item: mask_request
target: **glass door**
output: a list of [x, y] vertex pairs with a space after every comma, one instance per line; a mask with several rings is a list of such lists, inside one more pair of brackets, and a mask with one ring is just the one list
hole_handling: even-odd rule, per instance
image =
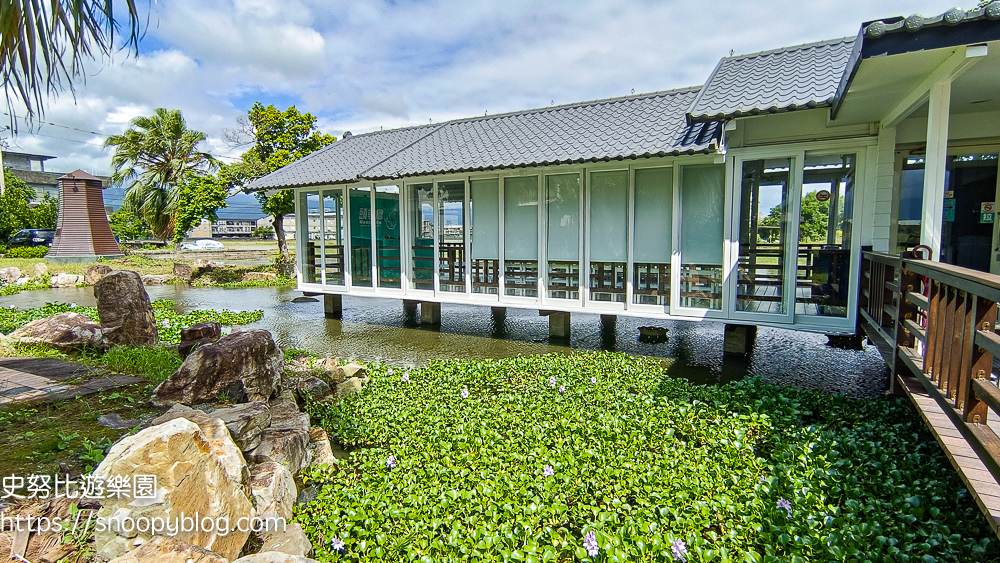
[[378, 286], [388, 288], [401, 288], [401, 282], [400, 223], [400, 189], [398, 185], [386, 185], [375, 187], [375, 208], [376, 254], [378, 277]]
[[356, 287], [372, 287], [372, 219], [371, 205], [372, 188], [367, 186], [349, 188], [350, 234], [351, 243], [350, 266], [352, 285]]

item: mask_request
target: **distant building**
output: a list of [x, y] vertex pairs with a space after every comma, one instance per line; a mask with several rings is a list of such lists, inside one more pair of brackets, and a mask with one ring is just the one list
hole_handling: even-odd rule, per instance
[[[7, 151], [3, 151], [2, 157], [4, 166], [10, 169], [12, 174], [24, 182], [36, 192], [35, 202], [40, 200], [47, 194], [54, 198], [58, 198], [57, 179], [66, 174], [65, 172], [45, 171], [45, 162], [57, 158], [53, 156]], [[101, 176], [95, 176], [101, 180], [106, 189], [109, 185], [109, 178]]]
[[213, 238], [225, 236], [230, 237], [251, 237], [258, 224], [258, 219], [221, 219], [213, 223], [211, 230]]

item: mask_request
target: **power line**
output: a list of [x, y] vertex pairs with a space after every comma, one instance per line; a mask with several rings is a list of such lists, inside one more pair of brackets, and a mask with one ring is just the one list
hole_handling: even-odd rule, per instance
[[39, 136], [57, 139], [72, 142], [91, 145], [104, 148], [104, 144], [95, 143], [62, 137], [55, 136], [51, 135], [47, 135], [39, 133], [30, 133], [30, 135], [35, 136]]
[[[86, 133], [100, 136], [105, 137], [109, 137], [110, 135], [82, 129], [70, 126], [62, 125], [56, 123], [45, 121], [40, 120], [36, 120], [37, 122], [52, 126]], [[11, 114], [6, 112], [0, 112], [7, 116], [12, 117], [19, 119], [23, 119], [27, 120], [27, 118], [15, 114]]]

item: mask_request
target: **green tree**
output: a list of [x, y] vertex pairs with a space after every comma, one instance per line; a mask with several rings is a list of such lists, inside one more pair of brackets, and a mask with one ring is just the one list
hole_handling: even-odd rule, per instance
[[58, 93], [66, 87], [73, 88], [73, 81], [83, 73], [83, 60], [100, 55], [106, 55], [116, 48], [115, 36], [123, 25], [127, 28], [126, 43], [137, 51], [140, 37], [139, 17], [134, 0], [115, 2], [111, 0], [0, 0], [0, 67], [9, 108], [16, 101], [24, 105], [30, 117], [42, 113], [44, 97]]
[[180, 243], [185, 237], [187, 232], [198, 225], [204, 219], [208, 219], [213, 222], [217, 220], [217, 210], [227, 206], [226, 198], [227, 194], [226, 187], [216, 178], [212, 176], [190, 176], [178, 184], [178, 198], [174, 226], [174, 243]]
[[206, 139], [204, 133], [188, 128], [180, 111], [156, 108], [153, 115], [136, 117], [123, 134], [110, 136], [103, 145], [108, 148], [114, 147], [112, 181], [117, 187], [131, 182], [126, 192], [123, 204], [147, 223], [155, 236], [164, 241], [174, 233], [174, 215], [177, 209], [179, 198], [178, 184], [191, 175], [205, 174], [218, 168], [219, 162], [210, 153], [198, 151], [198, 145]]
[[41, 229], [55, 229], [57, 224], [58, 214], [58, 199], [46, 193], [31, 211], [31, 227]]
[[[830, 201], [822, 202], [818, 201], [816, 197], [817, 192], [813, 191], [804, 195], [801, 202], [800, 225], [800, 241], [804, 243], [826, 243], [830, 209]], [[781, 216], [781, 206], [776, 206], [770, 210], [769, 214], [761, 219], [759, 224], [767, 226], [780, 226]], [[838, 232], [842, 226], [844, 206], [843, 198], [839, 198], [839, 216]]]
[[[294, 105], [282, 111], [271, 105], [266, 106], [256, 101], [245, 118], [239, 120], [239, 129], [225, 133], [231, 145], [238, 146], [250, 145], [250, 149], [243, 154], [240, 162], [224, 166], [218, 175], [230, 188], [244, 187], [249, 181], [267, 174], [336, 141], [336, 137], [321, 133], [316, 127], [316, 117], [308, 113], [300, 113]], [[293, 191], [283, 190], [269, 196], [261, 192], [255, 192], [264, 212], [273, 217], [273, 225], [281, 258], [286, 261], [290, 260], [283, 224], [284, 215], [294, 213]]]
[[273, 227], [268, 225], [260, 226], [255, 228], [252, 234], [253, 238], [265, 239], [269, 239], [275, 235], [275, 231]]
[[32, 213], [29, 203], [35, 196], [34, 190], [24, 182], [12, 174], [8, 169], [4, 169], [5, 190], [0, 196], [0, 240], [6, 241], [11, 235], [22, 229], [31, 227]]
[[149, 227], [142, 218], [137, 216], [129, 209], [125, 207], [121, 207], [109, 216], [109, 222], [113, 234], [122, 240], [139, 240], [152, 238], [152, 233]]

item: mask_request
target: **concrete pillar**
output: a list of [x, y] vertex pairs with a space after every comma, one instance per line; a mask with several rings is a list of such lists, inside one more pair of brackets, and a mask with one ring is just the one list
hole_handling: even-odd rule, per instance
[[928, 106], [927, 139], [922, 207], [921, 233], [920, 240], [921, 244], [929, 246], [932, 250], [930, 260], [940, 260], [942, 231], [943, 202], [945, 187], [949, 129], [949, 119], [951, 88], [951, 79], [944, 79], [930, 86]]
[[617, 315], [607, 314], [601, 314], [600, 317], [601, 326], [600, 333], [602, 350], [614, 351], [617, 342], [616, 333]]
[[494, 306], [495, 307], [491, 307], [491, 330], [493, 337], [502, 337], [506, 336], [506, 316], [507, 308]]
[[571, 314], [567, 312], [551, 312], [548, 314], [549, 326], [549, 332], [550, 338], [561, 339], [570, 339], [570, 326]]
[[420, 316], [422, 325], [431, 325], [435, 326], [440, 325], [441, 319], [441, 304], [436, 302], [420, 302]]
[[417, 314], [418, 305], [421, 302], [413, 300], [403, 300], [403, 306], [404, 312], [407, 317], [414, 316], [414, 318]]
[[324, 294], [324, 314], [326, 318], [331, 318], [338, 319], [342, 318], [343, 307], [342, 302], [342, 294]]
[[724, 355], [746, 356], [750, 353], [757, 333], [757, 326], [753, 325], [746, 325], [726, 324], [724, 335]]

